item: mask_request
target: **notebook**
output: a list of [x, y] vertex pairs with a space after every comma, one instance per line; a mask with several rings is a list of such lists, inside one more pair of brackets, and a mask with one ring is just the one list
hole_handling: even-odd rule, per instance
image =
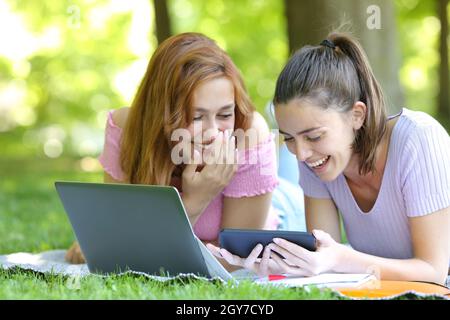
[[319, 287], [340, 288], [355, 288], [360, 286], [373, 284], [375, 287], [377, 284], [377, 278], [371, 274], [355, 274], [333, 273], [325, 273], [316, 276], [306, 277], [287, 275], [283, 275], [279, 277], [276, 276], [272, 278], [281, 278], [273, 281], [270, 277], [263, 277], [255, 279], [255, 283], [293, 287], [312, 285]]

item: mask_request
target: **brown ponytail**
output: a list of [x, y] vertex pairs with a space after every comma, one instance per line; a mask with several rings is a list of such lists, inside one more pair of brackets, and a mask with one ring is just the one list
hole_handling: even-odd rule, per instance
[[332, 108], [341, 113], [349, 112], [357, 101], [365, 103], [367, 107], [367, 113], [362, 127], [356, 132], [353, 147], [354, 152], [360, 155], [359, 173], [364, 174], [375, 171], [375, 153], [386, 129], [386, 108], [381, 87], [375, 78], [365, 53], [360, 44], [351, 36], [347, 34], [334, 32], [329, 35], [323, 45], [315, 46], [304, 46], [293, 55], [279, 76], [275, 90], [274, 105], [286, 104], [293, 99], [306, 99], [325, 109]]

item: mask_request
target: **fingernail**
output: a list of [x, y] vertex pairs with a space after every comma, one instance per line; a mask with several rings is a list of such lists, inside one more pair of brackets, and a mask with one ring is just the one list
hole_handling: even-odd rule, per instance
[[274, 243], [279, 244], [280, 244], [282, 240], [278, 238], [274, 238], [273, 241]]

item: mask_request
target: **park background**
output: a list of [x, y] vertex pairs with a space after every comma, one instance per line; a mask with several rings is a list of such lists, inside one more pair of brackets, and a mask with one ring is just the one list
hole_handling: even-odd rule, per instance
[[[54, 180], [102, 181], [103, 175], [97, 158], [103, 147], [103, 135], [107, 112], [112, 109], [129, 106], [150, 58], [158, 43], [172, 34], [191, 31], [205, 33], [228, 52], [241, 71], [251, 97], [260, 112], [264, 114], [273, 94], [277, 76], [293, 51], [305, 44], [319, 44], [333, 28], [345, 23], [360, 40], [367, 52], [375, 73], [386, 92], [390, 114], [397, 112], [403, 107], [424, 111], [434, 116], [449, 130], [450, 126], [448, 43], [448, 15], [450, 8], [447, 0], [318, 0], [314, 1], [276, 0], [77, 0], [36, 1], [18, 0], [0, 0], [0, 254], [22, 251], [33, 252], [68, 247], [75, 239], [53, 186]], [[15, 297], [13, 288], [2, 286], [0, 294]]]

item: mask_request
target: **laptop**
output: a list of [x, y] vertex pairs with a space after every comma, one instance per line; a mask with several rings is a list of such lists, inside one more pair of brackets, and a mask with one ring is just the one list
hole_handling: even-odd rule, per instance
[[208, 278], [219, 277], [225, 280], [233, 278], [194, 234], [179, 194], [175, 187], [144, 185], [69, 182], [57, 181], [55, 186], [86, 260], [90, 273], [105, 274], [135, 271], [160, 276], [173, 276], [183, 273], [191, 273]]

